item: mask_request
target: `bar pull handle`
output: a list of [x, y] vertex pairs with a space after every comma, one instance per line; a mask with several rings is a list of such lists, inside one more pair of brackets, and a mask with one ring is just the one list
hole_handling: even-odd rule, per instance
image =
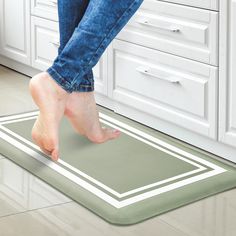
[[57, 5], [57, 0], [49, 0], [49, 2], [53, 4], [53, 5]]
[[61, 46], [60, 45], [59, 41], [53, 42], [55, 41], [50, 41], [50, 43], [57, 47]]
[[176, 33], [180, 32], [180, 29], [174, 26], [170, 26], [168, 27], [157, 25], [152, 23], [147, 19], [140, 19], [135, 21], [138, 23], [144, 25], [153, 27], [158, 29], [167, 31]]
[[151, 69], [147, 67], [141, 66], [142, 67], [137, 67], [136, 70], [140, 73], [144, 74], [144, 75], [157, 78], [163, 80], [173, 83], [180, 83], [180, 78], [173, 76], [164, 76], [160, 74], [160, 75], [152, 73], [149, 70]]

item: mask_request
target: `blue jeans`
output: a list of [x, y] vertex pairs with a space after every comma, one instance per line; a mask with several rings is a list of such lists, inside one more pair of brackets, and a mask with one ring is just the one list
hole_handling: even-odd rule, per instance
[[94, 90], [94, 78], [92, 68], [96, 65], [106, 48], [115, 37], [126, 24], [139, 7], [144, 0], [58, 0], [59, 32], [60, 30], [60, 45], [58, 49], [58, 54], [51, 66], [46, 70], [49, 74], [63, 89], [69, 93], [77, 91], [80, 92], [88, 92]]

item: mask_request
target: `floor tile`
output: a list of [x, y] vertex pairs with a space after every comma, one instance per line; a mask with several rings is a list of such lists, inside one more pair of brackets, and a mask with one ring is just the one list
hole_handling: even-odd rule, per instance
[[108, 223], [85, 208], [74, 202], [64, 204], [6, 217], [0, 218], [0, 236], [2, 231], [4, 236], [22, 235], [26, 236], [34, 234], [35, 236], [40, 235], [56, 235], [60, 236], [69, 235], [73, 236], [76, 235], [111, 236], [141, 236], [145, 235], [152, 236], [156, 235], [181, 236], [234, 236], [236, 231], [235, 221], [236, 215], [236, 205], [235, 200], [236, 190], [231, 190], [212, 197], [207, 198], [197, 202], [156, 217], [135, 225], [125, 227], [112, 225]]
[[0, 217], [8, 215], [26, 211], [34, 209], [46, 207], [67, 202], [71, 202], [71, 200], [64, 195], [42, 181], [25, 170], [5, 158], [0, 160]]
[[29, 89], [28, 87], [30, 79], [30, 77], [24, 75], [2, 66], [0, 66], [0, 99], [3, 103], [0, 104], [0, 117], [3, 116], [25, 112], [30, 111], [37, 110], [37, 106], [34, 103], [30, 95]]
[[236, 189], [232, 189], [210, 197], [201, 200], [169, 212], [158, 217], [162, 220], [176, 228], [192, 236], [202, 236], [200, 235], [209, 236], [228, 236], [235, 235], [236, 229], [235, 221], [236, 217], [236, 205], [235, 201], [236, 197]]
[[161, 221], [157, 218], [148, 223], [142, 223], [138, 225], [122, 227], [109, 224], [97, 216], [86, 209], [75, 203], [70, 203], [57, 206], [38, 210], [31, 212], [11, 216], [0, 219], [0, 226], [1, 232], [4, 232], [4, 236], [14, 236], [16, 231], [20, 235], [29, 236], [34, 234], [34, 236], [43, 235], [49, 236], [54, 235], [62, 236], [66, 235], [75, 236], [91, 235], [96, 236], [133, 236], [144, 235], [146, 234], [150, 236], [155, 235], [182, 236], [187, 236], [187, 235], [167, 224]]

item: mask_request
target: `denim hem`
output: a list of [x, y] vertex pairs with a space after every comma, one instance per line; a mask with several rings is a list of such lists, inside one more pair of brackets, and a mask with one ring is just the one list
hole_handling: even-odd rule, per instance
[[73, 87], [73, 92], [87, 92], [94, 91], [94, 85], [93, 81], [90, 81], [90, 84], [86, 84], [80, 83], [80, 84], [76, 86], [76, 83]]
[[74, 92], [90, 92], [94, 91], [94, 86], [86, 85], [79, 85], [79, 87], [78, 88], [74, 88], [73, 91]]
[[70, 83], [63, 78], [60, 74], [50, 67], [50, 69], [49, 67], [46, 71], [51, 77], [55, 82], [57, 82], [58, 85], [63, 88], [66, 92], [71, 93], [73, 92], [71, 87]]
[[92, 79], [90, 79], [91, 83], [91, 85], [83, 84], [82, 83], [77, 86], [75, 84], [73, 88], [71, 87], [70, 83], [64, 79], [64, 78], [60, 76], [60, 74], [50, 67], [46, 70], [53, 80], [55, 80], [59, 86], [60, 86], [69, 93], [76, 92], [89, 92], [94, 91], [94, 84]]
[[72, 92], [87, 92], [94, 91], [94, 81], [93, 74], [88, 73], [88, 74], [84, 76], [82, 80], [79, 84], [76, 83], [72, 86], [71, 84], [72, 90]]

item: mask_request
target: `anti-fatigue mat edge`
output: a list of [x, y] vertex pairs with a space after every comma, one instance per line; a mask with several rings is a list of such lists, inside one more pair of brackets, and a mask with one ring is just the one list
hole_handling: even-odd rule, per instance
[[[137, 223], [149, 218], [177, 208], [215, 194], [232, 188], [236, 186], [236, 172], [234, 168], [208, 157], [202, 158], [195, 157], [195, 159], [212, 167], [211, 171], [181, 181], [168, 186], [142, 193], [133, 197], [123, 200], [118, 200], [96, 188], [63, 167], [63, 162], [58, 164], [53, 162], [48, 159], [41, 153], [31, 146], [19, 141], [18, 137], [11, 130], [10, 134], [4, 126], [10, 120], [18, 122], [23, 119], [28, 119], [37, 115], [37, 111], [33, 113], [26, 113], [22, 115], [5, 117], [0, 120], [0, 152], [2, 154], [45, 181], [73, 199], [97, 214], [109, 222], [115, 224], [125, 225]], [[100, 113], [100, 120], [112, 126], [111, 122], [116, 120], [103, 113]], [[157, 140], [149, 135], [131, 128], [131, 130], [139, 134], [139, 138], [143, 135], [155, 142], [162, 144], [161, 140]], [[117, 121], [117, 127], [126, 126], [118, 121]], [[13, 120], [14, 117], [19, 120]], [[178, 152], [178, 148], [174, 150]]]

